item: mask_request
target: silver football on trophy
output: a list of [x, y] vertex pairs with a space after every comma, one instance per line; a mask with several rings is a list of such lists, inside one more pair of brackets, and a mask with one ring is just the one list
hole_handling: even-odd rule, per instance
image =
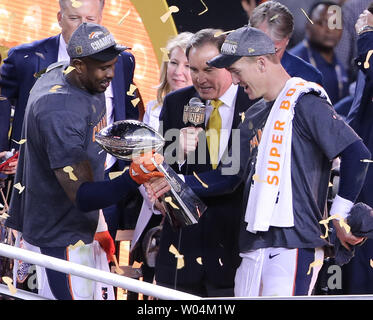
[[164, 138], [156, 131], [151, 127], [137, 120], [124, 120], [118, 121], [100, 130], [95, 136], [96, 141], [105, 151], [119, 159], [126, 160], [130, 160], [144, 152], [154, 151], [155, 152], [160, 150], [164, 146], [165, 142]]

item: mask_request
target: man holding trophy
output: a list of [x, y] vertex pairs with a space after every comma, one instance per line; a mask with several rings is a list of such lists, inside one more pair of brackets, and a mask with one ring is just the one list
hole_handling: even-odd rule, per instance
[[[19, 160], [10, 207], [9, 216], [5, 225], [22, 233], [23, 242], [26, 249], [97, 268], [97, 250], [105, 250], [108, 261], [113, 258], [115, 251], [114, 243], [108, 231], [101, 209], [115, 203], [137, 190], [138, 186], [155, 176], [164, 176], [153, 165], [161, 163], [163, 157], [142, 157], [139, 162], [133, 161], [129, 170], [117, 178], [110, 181], [104, 181], [104, 163], [106, 155], [95, 141], [95, 134], [106, 126], [104, 93], [114, 76], [114, 66], [118, 55], [127, 48], [119, 46], [105, 27], [90, 23], [82, 23], [72, 35], [67, 48], [70, 58], [70, 63], [63, 62], [52, 64], [36, 83], [31, 91], [24, 120]], [[68, 275], [48, 269], [37, 267], [38, 284], [39, 294], [52, 299], [103, 299], [102, 293], [107, 285], [94, 283], [90, 280]], [[107, 260], [104, 254], [104, 261], [108, 270]]]

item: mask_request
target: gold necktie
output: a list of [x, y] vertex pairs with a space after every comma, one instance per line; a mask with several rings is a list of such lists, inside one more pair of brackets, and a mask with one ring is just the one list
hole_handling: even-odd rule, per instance
[[209, 150], [211, 163], [214, 170], [218, 164], [219, 155], [220, 133], [222, 122], [220, 114], [218, 108], [224, 103], [219, 100], [211, 100], [211, 104], [213, 108], [213, 110], [210, 116], [207, 126], [207, 142]]

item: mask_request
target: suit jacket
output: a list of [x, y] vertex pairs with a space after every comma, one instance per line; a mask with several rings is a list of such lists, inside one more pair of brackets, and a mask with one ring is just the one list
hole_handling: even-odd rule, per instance
[[[157, 282], [174, 288], [174, 282], [176, 270], [176, 258], [169, 252], [169, 248], [172, 243], [184, 257], [185, 266], [177, 271], [177, 286], [193, 288], [207, 282], [219, 288], [233, 288], [235, 272], [240, 262], [238, 247], [239, 221], [242, 214], [242, 185], [234, 192], [225, 196], [200, 198], [208, 207], [199, 220], [197, 224], [185, 227], [180, 231], [173, 230], [167, 220], [164, 225], [160, 243], [160, 248], [156, 264], [156, 278]], [[180, 129], [187, 126], [183, 121], [183, 109], [192, 97], [198, 97], [196, 90], [191, 86], [171, 93], [165, 97], [160, 119], [163, 132], [173, 128]], [[250, 100], [243, 90], [239, 87], [236, 100], [232, 128], [237, 128], [241, 121], [240, 113], [246, 111], [255, 101]], [[209, 155], [204, 163], [199, 163], [196, 151], [196, 164], [184, 164], [180, 173], [187, 174], [198, 173], [211, 170]], [[177, 164], [170, 164], [176, 172], [180, 172]], [[200, 257], [202, 258], [202, 265], [195, 260]], [[173, 142], [168, 140], [165, 149], [167, 153], [167, 146]]]
[[[23, 44], [10, 49], [7, 57], [0, 71], [1, 76], [0, 80], [1, 94], [9, 99], [15, 107], [15, 113], [12, 126], [11, 139], [18, 141], [21, 139], [22, 124], [30, 91], [36, 80], [36, 74], [45, 69], [52, 63], [57, 62], [60, 35], [40, 40], [27, 44]], [[126, 119], [138, 119], [138, 110], [131, 105], [130, 98], [126, 94], [133, 79], [135, 64], [135, 60], [132, 54], [124, 51], [118, 58], [116, 65], [116, 69], [115, 76], [112, 82], [113, 92], [114, 117], [115, 121]], [[18, 149], [19, 145], [11, 141], [11, 147]], [[4, 126], [0, 126], [0, 131], [4, 130]]]

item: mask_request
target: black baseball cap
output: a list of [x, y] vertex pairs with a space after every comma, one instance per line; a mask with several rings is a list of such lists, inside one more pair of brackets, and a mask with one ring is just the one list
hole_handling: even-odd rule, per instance
[[272, 41], [263, 31], [249, 26], [244, 26], [230, 33], [227, 37], [221, 48], [221, 54], [207, 62], [208, 65], [218, 68], [227, 68], [242, 57], [247, 56], [258, 56], [270, 54], [274, 54], [276, 52], [274, 43]]

